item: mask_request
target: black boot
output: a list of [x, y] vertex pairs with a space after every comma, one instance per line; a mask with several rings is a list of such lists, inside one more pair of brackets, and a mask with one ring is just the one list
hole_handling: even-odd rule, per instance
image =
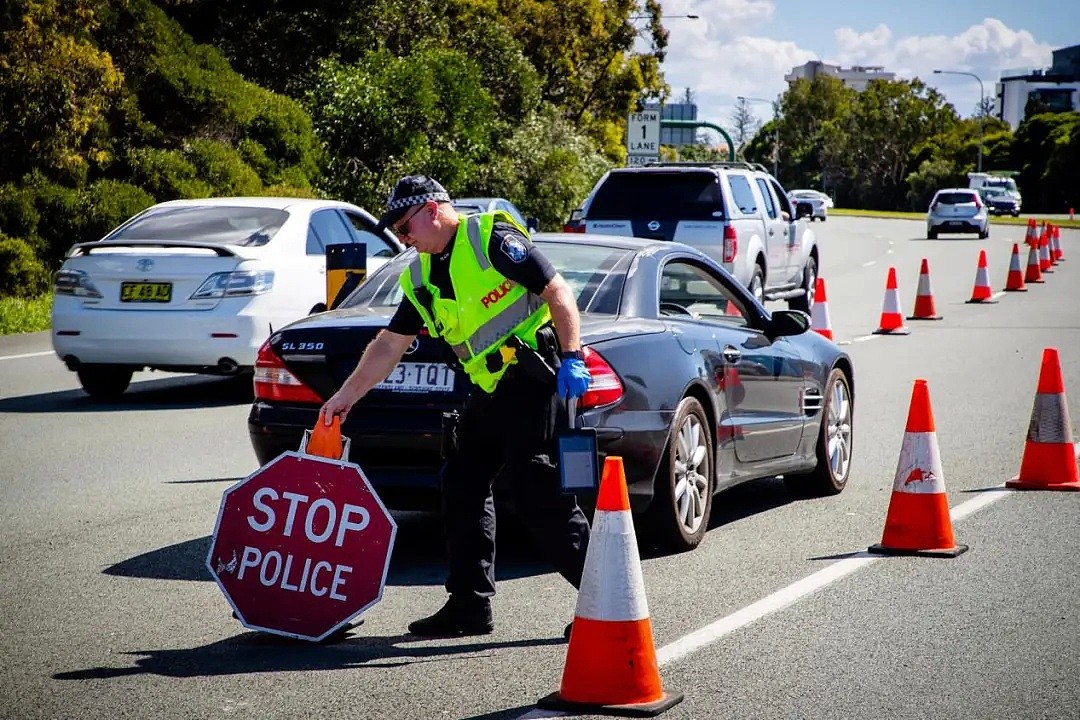
[[410, 633], [421, 636], [434, 637], [446, 637], [489, 634], [493, 631], [494, 626], [489, 599], [472, 597], [465, 599], [452, 595], [441, 609], [431, 616], [413, 622], [407, 627]]

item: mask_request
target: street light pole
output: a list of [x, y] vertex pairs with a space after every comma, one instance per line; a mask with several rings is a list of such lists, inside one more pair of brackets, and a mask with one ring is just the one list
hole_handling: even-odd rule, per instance
[[933, 74], [947, 74], [968, 76], [974, 78], [978, 81], [980, 89], [979, 120], [979, 139], [978, 150], [977, 171], [982, 173], [983, 141], [983, 127], [985, 111], [985, 101], [984, 84], [980, 77], [974, 73], [961, 71], [934, 69]]
[[779, 103], [760, 98], [745, 96], [737, 96], [737, 99], [750, 102], [760, 102], [772, 105], [773, 109], [774, 130], [773, 165], [773, 176], [778, 178], [778, 160], [779, 154], [778, 143], [778, 115]]

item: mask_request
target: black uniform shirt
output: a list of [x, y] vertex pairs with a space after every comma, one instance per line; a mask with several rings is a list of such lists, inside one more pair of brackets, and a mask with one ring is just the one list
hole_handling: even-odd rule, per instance
[[[531, 241], [510, 223], [496, 222], [493, 227], [488, 247], [488, 254], [494, 268], [506, 278], [539, 296], [556, 274], [552, 264]], [[405, 298], [400, 303], [388, 326], [391, 332], [409, 336], [418, 334], [424, 326], [422, 317], [411, 301]], [[453, 240], [445, 253], [431, 256], [430, 282], [440, 290], [441, 298], [452, 300], [455, 296], [449, 273], [451, 251], [453, 247]]]

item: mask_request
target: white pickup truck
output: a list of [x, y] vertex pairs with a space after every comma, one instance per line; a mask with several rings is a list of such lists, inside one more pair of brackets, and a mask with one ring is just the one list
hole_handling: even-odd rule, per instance
[[820, 253], [808, 219], [813, 211], [809, 203], [798, 203], [795, 209], [780, 184], [762, 166], [740, 162], [662, 164], [614, 169], [603, 175], [577, 213], [577, 231], [678, 241], [698, 248], [717, 261], [760, 300], [786, 300], [792, 309], [811, 311]]

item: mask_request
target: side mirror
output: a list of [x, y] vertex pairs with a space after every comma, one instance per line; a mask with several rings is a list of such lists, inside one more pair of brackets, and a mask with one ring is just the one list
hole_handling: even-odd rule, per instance
[[804, 201], [800, 201], [796, 203], [796, 220], [811, 216], [813, 215], [813, 207], [812, 203]]
[[530, 233], [539, 231], [539, 222], [538, 218], [534, 217], [527, 217], [526, 220], [526, 227]]
[[778, 310], [773, 312], [765, 330], [765, 334], [771, 341], [780, 337], [801, 335], [809, 330], [811, 326], [811, 317], [803, 311], [795, 310]]

